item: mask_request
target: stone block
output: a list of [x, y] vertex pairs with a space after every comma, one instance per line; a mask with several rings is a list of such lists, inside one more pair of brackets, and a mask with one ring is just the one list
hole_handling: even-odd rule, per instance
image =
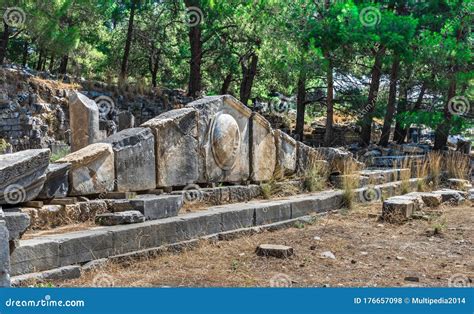
[[207, 235], [219, 233], [221, 230], [221, 217], [220, 213], [216, 212], [199, 212], [195, 213], [191, 213], [177, 218], [181, 218], [176, 225], [176, 233], [179, 241], [188, 240]]
[[279, 221], [291, 219], [291, 205], [289, 202], [281, 201], [274, 201], [270, 202], [265, 202], [253, 203], [255, 206], [255, 226], [261, 225], [268, 224]]
[[323, 159], [329, 162], [330, 166], [330, 171], [335, 172], [344, 173], [345, 163], [351, 160], [354, 161], [350, 152], [335, 148], [331, 147], [318, 147], [320, 148], [315, 148], [315, 150], [320, 157], [320, 159]]
[[250, 121], [250, 168], [251, 180], [257, 182], [268, 181], [272, 179], [274, 174], [276, 162], [276, 149], [274, 132], [269, 122], [260, 114], [253, 112]]
[[60, 198], [62, 197], [66, 197], [68, 192], [69, 186], [68, 179], [69, 171], [71, 168], [71, 164], [67, 163], [51, 163], [48, 167], [46, 175], [46, 180], [42, 189], [37, 198], [39, 199], [46, 200], [51, 199], [56, 197]]
[[303, 177], [310, 175], [316, 174], [321, 176], [322, 178], [327, 179], [330, 173], [329, 164], [327, 161], [321, 159], [322, 155], [318, 153], [315, 149], [301, 142], [297, 142], [297, 164], [296, 162], [297, 174], [298, 176]]
[[146, 222], [138, 225], [129, 225], [117, 226], [112, 228], [114, 249], [113, 248], [114, 255], [124, 254], [131, 252], [159, 246], [161, 244], [156, 238], [156, 233], [154, 233], [152, 227]]
[[115, 174], [114, 153], [111, 145], [104, 143], [96, 143], [79, 150], [59, 160], [58, 163], [71, 163], [71, 169], [69, 172], [69, 182], [70, 190], [69, 195], [73, 196], [97, 194], [113, 191], [114, 187]]
[[197, 181], [199, 175], [198, 170], [198, 123], [198, 112], [191, 108], [183, 108], [166, 112], [142, 124], [142, 127], [149, 127], [152, 131], [155, 137], [156, 171], [156, 183], [157, 187], [183, 186]]
[[155, 142], [154, 137], [150, 129], [146, 128], [130, 128], [114, 134], [103, 141], [105, 143], [111, 144], [114, 152], [115, 168], [115, 190], [119, 192], [136, 191], [148, 190], [156, 187], [156, 172], [155, 168], [156, 164], [155, 155]]
[[99, 214], [95, 216], [95, 223], [99, 225], [107, 226], [111, 226], [127, 224], [131, 224], [144, 222], [145, 218], [141, 212], [133, 210], [126, 211], [111, 213], [107, 213]]
[[296, 171], [297, 149], [297, 142], [291, 137], [283, 131], [276, 129], [278, 130], [274, 130], [275, 137], [276, 153], [276, 165], [275, 172], [278, 177], [285, 176], [289, 176], [293, 175]]
[[140, 211], [146, 218], [148, 220], [158, 219], [176, 216], [183, 205], [183, 195], [168, 195], [158, 196], [149, 194], [143, 194], [129, 201], [132, 206], [132, 209]]
[[28, 214], [21, 212], [6, 212], [3, 219], [5, 220], [7, 228], [9, 232], [9, 240], [11, 241], [20, 238], [30, 225], [30, 218]]
[[442, 203], [449, 202], [454, 204], [458, 204], [463, 202], [465, 198], [464, 199], [465, 195], [467, 198], [467, 193], [461, 191], [449, 189], [441, 189], [443, 190], [433, 191], [432, 193], [443, 196], [442, 197]]
[[131, 112], [125, 111], [118, 113], [117, 117], [118, 121], [118, 130], [121, 131], [125, 129], [131, 128], [135, 127], [135, 119], [134, 115]]
[[226, 231], [250, 227], [254, 226], [255, 205], [249, 204], [231, 204], [223, 206], [211, 208], [210, 210], [217, 213], [221, 213], [221, 231]]
[[193, 108], [199, 112], [198, 128], [199, 148], [199, 181], [203, 183], [212, 182], [241, 182], [249, 179], [250, 171], [250, 146], [249, 135], [251, 110], [230, 95], [206, 97], [188, 104], [186, 108]]
[[411, 217], [414, 211], [415, 206], [414, 201], [409, 199], [397, 198], [389, 198], [388, 200], [384, 201], [383, 205], [382, 214], [382, 219], [389, 221], [397, 221], [407, 219]]
[[330, 211], [340, 209], [343, 205], [343, 191], [325, 191], [320, 193], [314, 196], [318, 199], [318, 202], [319, 205], [317, 209], [318, 213]]
[[101, 138], [99, 127], [99, 110], [97, 105], [95, 102], [79, 92], [72, 92], [69, 98], [69, 110], [71, 134], [72, 139], [71, 144], [71, 150], [74, 152], [87, 146], [94, 143]]
[[9, 237], [9, 233], [4, 220], [0, 220], [0, 287], [10, 287], [10, 260], [9, 243], [8, 241]]
[[81, 263], [100, 258], [104, 258], [110, 256], [113, 251], [113, 240], [111, 231], [93, 229], [91, 230], [81, 231], [67, 234], [59, 235], [50, 238], [52, 238], [59, 242], [59, 250], [60, 266], [64, 266]]
[[12, 276], [29, 273], [42, 271], [59, 267], [59, 242], [46, 238], [41, 238], [37, 239], [21, 240], [19, 245], [13, 252], [11, 256], [11, 271]]
[[65, 280], [79, 278], [81, 275], [81, 266], [74, 265], [76, 266], [67, 266], [54, 269], [38, 273], [31, 273], [23, 275], [15, 276], [17, 277], [12, 278], [12, 285], [15, 286], [25, 285], [29, 283], [47, 282], [53, 280]]
[[412, 195], [420, 197], [425, 205], [429, 207], [438, 207], [442, 202], [442, 195], [426, 192], [412, 192], [405, 195], [410, 196]]
[[313, 213], [317, 213], [321, 205], [319, 199], [316, 197], [311, 195], [309, 196], [302, 196], [291, 199], [291, 219], [296, 218], [308, 215]]
[[6, 154], [0, 155], [0, 205], [7, 204], [16, 204], [26, 202], [36, 198], [42, 189], [46, 176], [45, 174], [49, 163], [50, 153], [49, 149], [33, 149], [10, 154]]

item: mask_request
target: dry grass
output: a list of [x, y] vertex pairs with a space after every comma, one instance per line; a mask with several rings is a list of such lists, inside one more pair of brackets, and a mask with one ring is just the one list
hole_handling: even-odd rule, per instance
[[460, 152], [450, 151], [443, 156], [443, 169], [445, 169], [448, 178], [453, 178], [469, 180], [470, 159], [469, 156], [461, 153]]
[[309, 169], [306, 174], [304, 178], [304, 186], [307, 191], [311, 192], [320, 191], [324, 190], [327, 187], [328, 171], [326, 164], [320, 161], [323, 160], [322, 156], [318, 154], [319, 159], [310, 161]]
[[358, 169], [358, 166], [355, 161], [351, 159], [345, 162], [344, 163], [344, 172], [343, 170], [344, 175], [342, 180], [343, 192], [343, 200], [344, 206], [348, 209], [352, 209], [354, 205], [355, 189], [357, 189], [359, 185], [360, 177], [357, 173]]
[[[328, 286], [402, 286], [415, 284], [403, 280], [408, 276], [418, 277], [420, 282], [415, 285], [428, 286], [447, 286], [449, 277], [459, 274], [473, 278], [474, 272], [474, 262], [472, 258], [472, 244], [474, 240], [472, 207], [465, 206], [444, 209], [441, 219], [445, 219], [445, 224], [441, 221], [439, 226], [441, 233], [433, 236], [433, 231], [438, 221], [413, 220], [403, 225], [381, 224], [375, 216], [380, 212], [380, 204], [364, 205], [345, 214], [333, 213], [320, 218], [316, 223], [300, 228], [293, 228], [272, 232], [266, 232], [226, 242], [201, 242], [196, 249], [185, 250], [180, 253], [166, 252], [157, 257], [120, 264], [110, 264], [86, 273], [81, 278], [62, 282], [52, 282], [57, 286], [92, 286], [105, 277], [105, 283], [116, 286], [196, 286], [200, 287], [247, 286], [270, 286], [272, 278], [282, 274], [291, 280], [291, 285], [297, 287]], [[287, 259], [255, 256], [255, 247], [263, 243], [269, 243], [289, 245], [295, 249], [295, 255]], [[331, 251], [337, 259], [323, 259], [320, 254], [325, 251]]]
[[414, 167], [412, 159], [408, 158], [403, 159], [400, 169], [408, 169], [411, 171], [407, 172], [400, 171], [400, 178], [399, 178], [401, 182], [401, 194], [407, 194], [410, 190], [410, 183], [409, 181], [412, 176], [413, 169], [416, 168]]
[[438, 152], [431, 152], [426, 155], [427, 162], [428, 162], [429, 180], [429, 184], [430, 184], [432, 189], [437, 189], [439, 186], [441, 181], [442, 163], [442, 155]]

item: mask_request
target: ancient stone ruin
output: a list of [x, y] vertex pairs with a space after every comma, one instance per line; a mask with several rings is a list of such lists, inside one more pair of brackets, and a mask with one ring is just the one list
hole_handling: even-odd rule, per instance
[[[72, 93], [70, 107], [73, 152], [50, 164], [50, 149], [27, 150], [0, 156], [0, 241], [0, 285], [8, 287], [12, 275], [14, 285], [29, 278], [53, 278], [58, 271], [64, 276], [77, 276], [89, 261], [132, 254], [147, 254], [160, 247], [174, 245], [204, 237], [222, 239], [253, 228], [275, 228], [306, 219], [311, 215], [342, 208], [348, 200], [343, 190], [348, 188], [347, 178], [356, 178], [356, 183], [351, 188], [357, 202], [369, 202], [400, 194], [402, 189], [416, 190], [417, 178], [410, 177], [410, 170], [397, 167], [382, 169], [367, 169], [348, 152], [334, 148], [314, 148], [297, 141], [280, 130], [274, 130], [266, 119], [229, 95], [205, 97], [180, 108], [163, 113], [137, 127], [127, 128], [108, 137], [100, 130], [98, 104], [79, 93]], [[415, 204], [441, 202], [448, 198], [446, 191], [432, 194], [408, 194], [403, 197], [387, 199], [381, 216], [400, 215], [406, 218], [413, 214]], [[80, 223], [92, 221], [96, 226], [77, 231], [20, 239], [27, 229], [53, 228], [64, 224], [64, 220]], [[261, 201], [267, 187], [291, 186], [298, 191], [285, 198]], [[338, 189], [316, 193], [305, 186], [317, 179], [325, 185], [329, 181]], [[191, 206], [204, 207], [194, 212]]]

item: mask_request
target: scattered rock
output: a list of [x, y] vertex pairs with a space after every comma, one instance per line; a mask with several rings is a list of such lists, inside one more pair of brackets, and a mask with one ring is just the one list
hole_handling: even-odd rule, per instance
[[278, 258], [287, 258], [293, 255], [293, 248], [288, 246], [281, 245], [267, 244], [262, 244], [257, 247], [256, 252], [257, 256], [270, 256]]
[[73, 152], [83, 148], [101, 139], [101, 133], [99, 129], [99, 108], [95, 102], [79, 92], [73, 92], [69, 98], [69, 108], [70, 124], [72, 140], [71, 143], [71, 149]]
[[335, 255], [330, 251], [324, 251], [326, 252], [322, 252], [321, 255], [322, 258], [332, 259], [336, 259]]
[[408, 276], [404, 278], [405, 281], [414, 282], [418, 282], [420, 281], [419, 277], [413, 276]]

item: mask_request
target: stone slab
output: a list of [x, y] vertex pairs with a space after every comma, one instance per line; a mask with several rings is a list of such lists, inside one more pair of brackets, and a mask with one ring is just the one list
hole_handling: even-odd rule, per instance
[[9, 233], [4, 220], [0, 220], [0, 287], [10, 287], [10, 260], [9, 243], [8, 241], [9, 237]]
[[273, 178], [276, 164], [276, 149], [274, 132], [269, 122], [264, 117], [259, 114], [254, 112], [250, 119], [250, 180], [257, 182], [268, 181]]
[[126, 211], [111, 213], [107, 213], [99, 214], [95, 216], [95, 223], [99, 225], [106, 226], [110, 226], [128, 224], [140, 223], [145, 221], [145, 218], [141, 212], [133, 210]]
[[47, 200], [54, 198], [61, 198], [66, 197], [69, 189], [68, 175], [71, 168], [71, 163], [51, 163], [48, 167], [46, 175], [46, 179], [43, 188], [37, 197], [38, 199]]
[[297, 142], [291, 137], [283, 131], [276, 129], [278, 130], [274, 130], [275, 134], [276, 156], [276, 169], [275, 167], [277, 177], [282, 176], [292, 176], [296, 171], [297, 146]]
[[130, 128], [114, 134], [101, 142], [111, 144], [114, 152], [115, 168], [115, 190], [119, 192], [140, 191], [152, 189], [156, 187], [156, 177], [155, 144], [155, 140], [150, 128]]
[[281, 201], [273, 201], [271, 202], [263, 202], [255, 203], [255, 225], [262, 225], [271, 223], [283, 220], [291, 219], [291, 205], [289, 202]]
[[22, 286], [28, 284], [35, 283], [47, 282], [53, 280], [62, 280], [75, 279], [81, 277], [81, 266], [74, 265], [76, 266], [66, 266], [42, 272], [36, 273], [32, 273], [16, 276], [12, 278], [12, 286]]
[[59, 160], [58, 163], [71, 163], [71, 169], [69, 172], [69, 183], [70, 189], [69, 196], [76, 196], [106, 193], [114, 190], [115, 170], [114, 157], [114, 153], [111, 145], [104, 143], [96, 143], [79, 150]]
[[79, 92], [72, 92], [69, 98], [69, 110], [71, 134], [71, 151], [76, 151], [96, 142], [101, 138], [99, 127], [99, 110], [97, 105], [95, 102]]
[[0, 205], [8, 204], [12, 205], [30, 201], [37, 197], [43, 186], [46, 176], [45, 174], [49, 163], [50, 153], [49, 149], [33, 149], [10, 154], [6, 154], [0, 155]]
[[160, 196], [149, 194], [145, 194], [139, 195], [136, 198], [129, 200], [133, 210], [138, 210], [144, 215], [147, 220], [159, 219], [176, 216], [184, 203], [183, 196], [181, 195], [160, 195]]
[[241, 182], [249, 179], [250, 171], [250, 142], [249, 138], [251, 110], [230, 95], [225, 95], [221, 96], [209, 96], [190, 103], [185, 107], [194, 109], [199, 112], [198, 116], [199, 160], [199, 182], [205, 183], [212, 182]]
[[21, 212], [6, 212], [3, 219], [5, 220], [7, 228], [9, 232], [9, 240], [11, 241], [20, 238], [30, 225], [30, 218], [28, 214]]
[[288, 246], [283, 245], [267, 244], [260, 244], [256, 249], [256, 253], [258, 256], [262, 256], [266, 257], [270, 256], [278, 258], [287, 258], [293, 255], [294, 253], [293, 248]]
[[11, 256], [11, 275], [13, 276], [46, 270], [59, 267], [59, 242], [51, 238], [46, 237], [38, 239], [21, 240], [19, 246], [14, 251]]
[[199, 175], [198, 168], [198, 160], [199, 156], [198, 147], [198, 112], [192, 108], [183, 108], [166, 112], [142, 124], [141, 126], [150, 128], [154, 134], [155, 140], [156, 170], [156, 183], [157, 187], [184, 186], [197, 181]]

